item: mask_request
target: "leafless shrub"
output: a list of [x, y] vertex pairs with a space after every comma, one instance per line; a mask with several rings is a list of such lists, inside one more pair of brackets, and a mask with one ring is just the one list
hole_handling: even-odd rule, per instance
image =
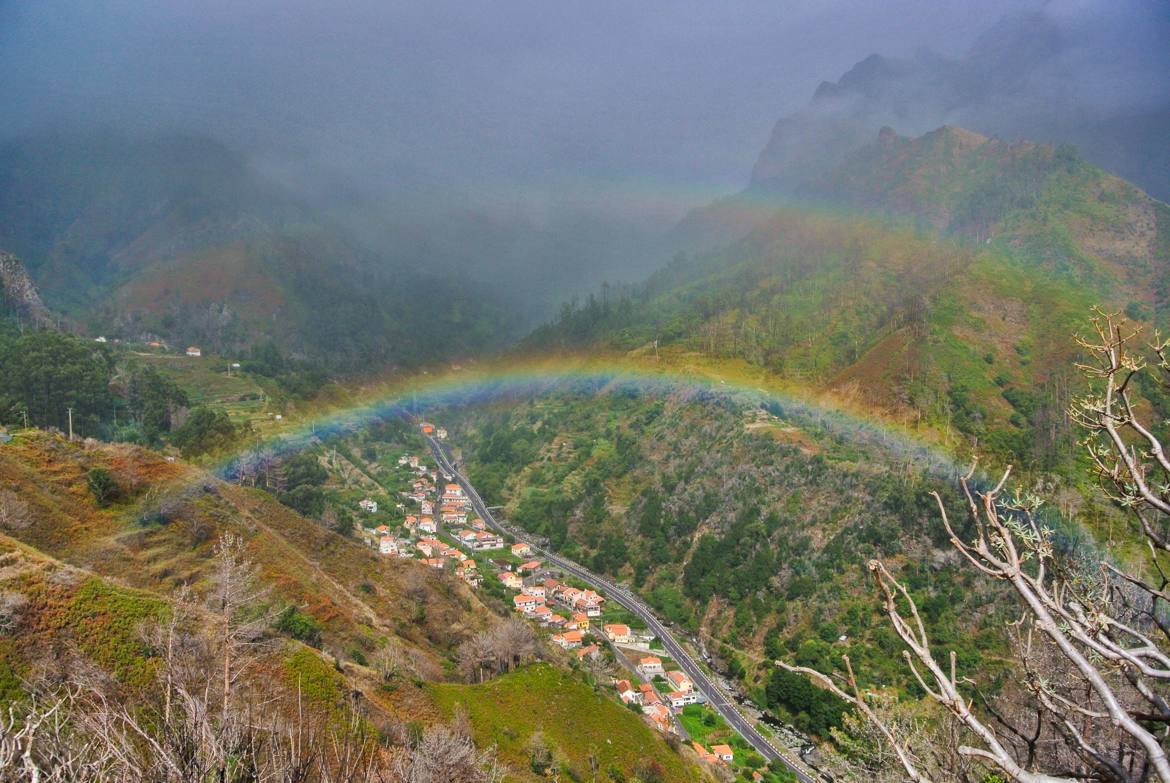
[[5, 489], [0, 489], [0, 527], [9, 530], [21, 530], [27, 528], [32, 523], [32, 517], [28, 505], [13, 492]]
[[18, 627], [23, 612], [28, 602], [27, 598], [21, 593], [13, 591], [5, 590], [0, 592], [0, 634], [11, 633]]
[[419, 740], [407, 753], [400, 756], [392, 767], [390, 778], [395, 783], [499, 783], [504, 780], [504, 769], [497, 760], [494, 748], [478, 750], [470, 739], [441, 725], [425, 731]]
[[495, 626], [490, 635], [490, 640], [496, 659], [503, 671], [510, 671], [537, 658], [541, 651], [541, 646], [531, 626], [517, 617], [510, 617]]

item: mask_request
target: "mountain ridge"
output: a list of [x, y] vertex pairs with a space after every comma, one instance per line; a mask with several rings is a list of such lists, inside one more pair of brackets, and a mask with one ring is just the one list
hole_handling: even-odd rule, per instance
[[1170, 198], [1170, 150], [1161, 142], [1170, 131], [1170, 103], [1165, 98], [1152, 104], [1103, 106], [1089, 99], [1050, 89], [1057, 76], [1075, 84], [1086, 76], [1073, 67], [1075, 38], [1050, 14], [1039, 11], [1008, 15], [979, 36], [964, 55], [950, 59], [925, 50], [901, 60], [876, 53], [860, 60], [835, 82], [823, 81], [806, 106], [778, 119], [753, 168], [749, 190], [790, 194], [831, 168], [836, 161], [864, 146], [883, 125], [914, 136], [942, 124], [961, 125], [986, 135], [1010, 139], [1027, 138], [1075, 146], [1086, 159], [1129, 180], [1163, 200]]
[[[368, 370], [425, 361], [438, 345], [456, 354], [495, 347], [516, 327], [505, 308], [460, 280], [435, 277], [402, 261], [391, 264], [363, 248], [332, 220], [321, 217], [255, 171], [244, 157], [206, 137], [162, 134], [140, 138], [117, 134], [92, 133], [16, 139], [0, 145], [0, 246], [19, 254], [49, 307], [67, 314], [82, 330], [130, 339], [157, 339], [238, 355], [264, 342], [337, 371]], [[442, 294], [444, 306], [428, 309], [415, 293], [421, 290]], [[431, 322], [432, 333], [410, 328], [424, 318]]]

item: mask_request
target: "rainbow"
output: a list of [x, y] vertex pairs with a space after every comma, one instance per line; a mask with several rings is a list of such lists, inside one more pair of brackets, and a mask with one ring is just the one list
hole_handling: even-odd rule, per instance
[[910, 466], [941, 477], [953, 477], [961, 471], [953, 454], [899, 426], [822, 403], [803, 391], [769, 388], [767, 379], [744, 380], [720, 376], [719, 370], [646, 366], [619, 360], [584, 360], [568, 358], [524, 363], [491, 364], [433, 374], [420, 374], [361, 393], [357, 400], [304, 420], [215, 464], [211, 471], [228, 480], [236, 478], [249, 460], [295, 453], [333, 435], [356, 432], [380, 420], [405, 414], [418, 414], [444, 407], [479, 405], [501, 400], [529, 398], [554, 393], [568, 393], [586, 396], [615, 393], [661, 398], [672, 396], [695, 401], [722, 400], [760, 407], [796, 427], [813, 429], [842, 443], [872, 448]]
[[[847, 445], [860, 447], [882, 456], [883, 462], [953, 484], [972, 467], [970, 460], [895, 424], [856, 414], [817, 399], [806, 391], [769, 388], [776, 380], [757, 373], [749, 382], [730, 372], [720, 378], [721, 371], [731, 368], [658, 366], [616, 358], [607, 359], [563, 357], [532, 362], [514, 362], [477, 365], [467, 370], [454, 369], [438, 374], [422, 373], [364, 391], [364, 401], [346, 404], [292, 425], [286, 430], [219, 461], [211, 469], [221, 480], [237, 480], [248, 461], [285, 456], [319, 444], [326, 436], [356, 432], [389, 417], [423, 414], [442, 407], [469, 406], [555, 394], [571, 393], [586, 396], [617, 393], [695, 401], [723, 401], [761, 407], [787, 423]], [[1052, 506], [1043, 506], [1038, 512], [1045, 525], [1054, 531], [1057, 547], [1064, 552], [1091, 552], [1105, 556], [1086, 529], [1057, 513]], [[990, 485], [988, 474], [981, 470], [971, 480], [976, 490]]]

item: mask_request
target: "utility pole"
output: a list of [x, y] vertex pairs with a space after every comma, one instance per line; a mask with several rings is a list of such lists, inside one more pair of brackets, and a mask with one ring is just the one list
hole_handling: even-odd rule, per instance
[[67, 407], [68, 419], [68, 437], [69, 441], [73, 441], [73, 424], [72, 407]]

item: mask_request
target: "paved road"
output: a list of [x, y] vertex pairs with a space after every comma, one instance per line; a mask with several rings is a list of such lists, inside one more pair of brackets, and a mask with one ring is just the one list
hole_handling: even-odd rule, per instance
[[696, 686], [707, 698], [710, 705], [753, 747], [769, 761], [779, 760], [789, 767], [802, 783], [815, 783], [816, 779], [807, 769], [771, 743], [742, 715], [729, 695], [709, 677], [687, 651], [676, 640], [673, 634], [643, 602], [629, 591], [546, 549], [537, 544], [523, 531], [507, 527], [496, 520], [485, 503], [465, 476], [455, 468], [443, 447], [436, 439], [426, 436], [441, 471], [448, 473], [461, 485], [470, 499], [475, 510], [486, 523], [498, 532], [507, 533], [528, 544], [549, 562], [605, 594], [641, 619], [660, 640], [665, 648]]

